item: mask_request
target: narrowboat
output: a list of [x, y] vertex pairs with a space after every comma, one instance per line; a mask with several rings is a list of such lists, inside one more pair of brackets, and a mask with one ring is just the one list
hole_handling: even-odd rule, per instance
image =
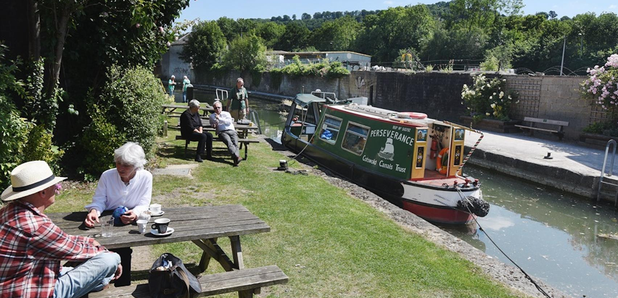
[[434, 223], [463, 224], [471, 222], [474, 216], [485, 216], [489, 210], [489, 204], [483, 200], [479, 180], [462, 175], [462, 168], [469, 155], [464, 158], [464, 141], [466, 128], [449, 122], [432, 119], [421, 113], [398, 112], [351, 102], [344, 102], [311, 94], [298, 94], [291, 105], [282, 136], [281, 141], [289, 149], [373, 192], [398, 206]]

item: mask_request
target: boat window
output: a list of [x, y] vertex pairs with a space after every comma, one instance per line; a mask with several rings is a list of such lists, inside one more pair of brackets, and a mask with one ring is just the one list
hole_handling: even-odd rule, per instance
[[342, 143], [342, 148], [357, 155], [361, 155], [364, 149], [369, 131], [368, 127], [353, 123], [350, 122], [345, 133], [344, 139]]
[[337, 138], [340, 128], [342, 120], [340, 119], [326, 114], [319, 137], [323, 140], [329, 143], [334, 144]]

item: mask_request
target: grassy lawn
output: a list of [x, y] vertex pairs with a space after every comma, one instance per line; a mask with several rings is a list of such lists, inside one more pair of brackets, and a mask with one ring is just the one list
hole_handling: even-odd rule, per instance
[[[343, 190], [333, 186], [317, 175], [291, 175], [274, 170], [283, 156], [264, 143], [250, 145], [249, 158], [236, 168], [231, 166], [231, 161], [222, 144], [215, 141], [215, 156], [222, 160], [205, 161], [194, 170], [192, 179], [158, 175], [154, 177], [153, 202], [168, 206], [185, 206], [242, 204], [270, 225], [272, 232], [242, 237], [245, 267], [256, 267], [277, 264], [289, 277], [289, 284], [263, 288], [261, 297], [520, 297], [509, 289], [490, 280], [475, 265], [413, 233], [407, 231], [367, 204], [350, 196]], [[48, 212], [80, 211], [91, 200], [95, 184], [75, 186], [63, 192]], [[172, 130], [167, 138], [161, 138], [157, 162], [159, 166], [186, 163], [194, 163], [191, 158], [184, 158], [184, 141], [173, 140], [177, 132]], [[165, 251], [178, 255], [186, 263], [198, 262], [200, 253], [199, 248], [190, 242], [154, 246], [152, 260]], [[215, 261], [207, 272], [223, 272]], [[226, 239], [221, 239], [222, 248], [230, 248]], [[302, 168], [298, 163], [290, 162], [292, 169]], [[189, 148], [195, 151], [195, 142]], [[237, 293], [223, 296], [236, 297]]]

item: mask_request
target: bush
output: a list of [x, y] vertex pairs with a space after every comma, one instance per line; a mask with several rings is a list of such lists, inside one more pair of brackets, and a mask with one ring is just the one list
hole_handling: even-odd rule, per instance
[[589, 78], [582, 83], [582, 93], [584, 98], [593, 99], [595, 104], [599, 105], [608, 112], [608, 124], [613, 127], [618, 127], [618, 72], [618, 54], [614, 54], [607, 58], [607, 62], [603, 67], [596, 66], [592, 69], [588, 69]]
[[6, 188], [10, 183], [10, 173], [15, 166], [22, 162], [22, 152], [24, 145], [23, 140], [27, 138], [28, 124], [20, 118], [20, 115], [10, 98], [11, 95], [24, 93], [22, 86], [20, 81], [16, 80], [14, 74], [17, 70], [18, 62], [8, 63], [4, 61], [4, 52], [6, 47], [0, 43], [0, 140], [0, 189]]
[[466, 107], [470, 112], [471, 116], [478, 120], [485, 118], [491, 118], [505, 121], [510, 119], [511, 106], [516, 102], [517, 95], [516, 93], [505, 90], [506, 80], [496, 77], [488, 81], [484, 74], [479, 74], [473, 78], [474, 83], [472, 87], [469, 87], [464, 83], [461, 96]]
[[52, 148], [52, 135], [43, 125], [38, 125], [33, 127], [28, 134], [26, 145], [23, 151], [24, 160], [22, 162], [37, 160], [41, 160], [46, 161], [56, 175], [61, 173], [59, 162], [64, 152], [65, 151]]
[[323, 60], [318, 63], [303, 64], [298, 56], [294, 56], [293, 60], [294, 62], [280, 69], [272, 69], [271, 73], [279, 74], [280, 73], [293, 76], [316, 76], [334, 78], [338, 78], [346, 76], [350, 74], [350, 73], [346, 68], [342, 66], [341, 62], [336, 61], [331, 63], [326, 59]]
[[84, 129], [82, 137], [75, 151], [78, 155], [83, 157], [76, 167], [84, 178], [97, 177], [105, 170], [113, 166], [113, 151], [127, 141], [137, 142], [142, 146], [148, 158], [153, 157], [156, 136], [162, 130], [164, 117], [160, 112], [160, 107], [166, 100], [166, 95], [160, 87], [160, 81], [147, 69], [140, 67], [129, 69], [125, 69], [115, 66], [109, 69], [107, 82], [98, 98], [91, 97], [88, 112], [92, 122]]

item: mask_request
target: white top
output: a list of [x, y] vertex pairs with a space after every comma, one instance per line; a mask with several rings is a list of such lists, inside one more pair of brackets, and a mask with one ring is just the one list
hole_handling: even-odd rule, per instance
[[212, 113], [209, 118], [210, 118], [210, 124], [212, 125], [216, 125], [216, 130], [218, 134], [222, 131], [229, 130], [234, 130], [235, 128], [233, 122], [234, 124], [234, 119], [232, 118], [230, 113], [226, 111], [222, 111], [219, 115], [219, 119], [217, 121], [216, 117], [217, 113]]
[[120, 206], [124, 206], [133, 211], [138, 216], [144, 211], [148, 210], [151, 201], [152, 193], [152, 174], [144, 169], [137, 169], [134, 177], [130, 180], [127, 186], [121, 179], [115, 167], [104, 172], [101, 176], [93, 197], [92, 203], [84, 207], [89, 211], [93, 209], [97, 210], [99, 216], [104, 210], [114, 210]]

